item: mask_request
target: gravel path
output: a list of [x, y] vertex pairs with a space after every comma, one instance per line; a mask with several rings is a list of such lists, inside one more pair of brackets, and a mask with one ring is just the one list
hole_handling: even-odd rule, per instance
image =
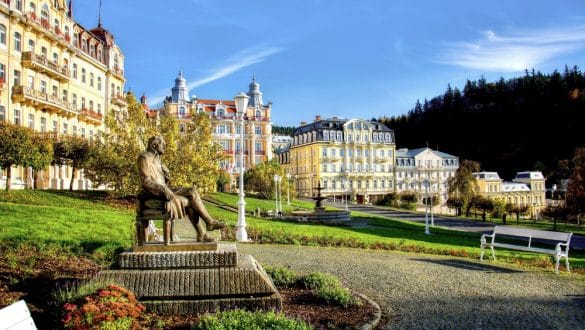
[[585, 277], [574, 275], [555, 275], [553, 270], [529, 271], [508, 265], [447, 257], [395, 252], [353, 249], [272, 245], [238, 244], [239, 254], [252, 254], [262, 265], [287, 266], [296, 271], [304, 273], [318, 271], [334, 274], [352, 289], [365, 294], [377, 302], [390, 322], [381, 328], [396, 329], [424, 328], [429, 329], [461, 328], [466, 329], [498, 329], [502, 328], [525, 329], [585, 329]]

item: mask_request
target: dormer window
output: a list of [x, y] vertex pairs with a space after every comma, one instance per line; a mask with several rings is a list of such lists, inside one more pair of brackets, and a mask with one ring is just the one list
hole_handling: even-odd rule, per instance
[[225, 111], [223, 107], [216, 109], [216, 116], [219, 117], [224, 117], [225, 113]]

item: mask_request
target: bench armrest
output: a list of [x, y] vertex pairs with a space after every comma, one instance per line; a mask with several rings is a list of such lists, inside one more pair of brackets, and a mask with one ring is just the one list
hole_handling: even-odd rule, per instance
[[567, 253], [569, 249], [569, 243], [557, 243], [556, 247], [556, 251], [559, 252], [563, 252], [563, 246], [564, 248], [564, 252]]
[[480, 241], [482, 244], [486, 244], [487, 243], [487, 239], [486, 238], [490, 237], [493, 244], [493, 241], [495, 234], [482, 234]]

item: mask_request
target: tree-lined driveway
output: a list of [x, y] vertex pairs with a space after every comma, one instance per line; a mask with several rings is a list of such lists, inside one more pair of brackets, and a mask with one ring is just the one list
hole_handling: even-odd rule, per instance
[[[488, 222], [483, 222], [480, 220], [465, 220], [457, 218], [440, 216], [434, 215], [433, 217], [435, 226], [455, 230], [483, 233], [492, 233], [495, 224]], [[348, 205], [348, 210], [372, 214], [390, 218], [421, 223], [425, 224], [425, 214], [391, 209], [369, 205], [355, 204]], [[574, 250], [585, 250], [585, 236], [579, 235], [573, 235], [570, 248]], [[326, 202], [327, 205], [339, 208], [345, 208], [345, 204]], [[431, 220], [429, 216], [429, 226]]]

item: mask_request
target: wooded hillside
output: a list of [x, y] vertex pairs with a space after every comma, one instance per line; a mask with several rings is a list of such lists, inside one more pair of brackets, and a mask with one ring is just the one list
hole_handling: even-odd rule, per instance
[[461, 158], [479, 161], [483, 170], [496, 171], [505, 179], [512, 179], [516, 172], [527, 170], [542, 170], [547, 177], [547, 183], [557, 181], [563, 174], [559, 172], [559, 161], [572, 158], [576, 147], [585, 145], [585, 76], [576, 66], [570, 70], [567, 66], [562, 73], [555, 71], [551, 74], [544, 74], [540, 72], [526, 71], [523, 77], [506, 80], [502, 78], [496, 82], [487, 82], [483, 78], [476, 81], [467, 81], [463, 91], [449, 86], [444, 94], [422, 102], [417, 102], [414, 108], [405, 115], [390, 118], [382, 116], [381, 121], [395, 131], [398, 147], [418, 148], [426, 145], [457, 156]]

